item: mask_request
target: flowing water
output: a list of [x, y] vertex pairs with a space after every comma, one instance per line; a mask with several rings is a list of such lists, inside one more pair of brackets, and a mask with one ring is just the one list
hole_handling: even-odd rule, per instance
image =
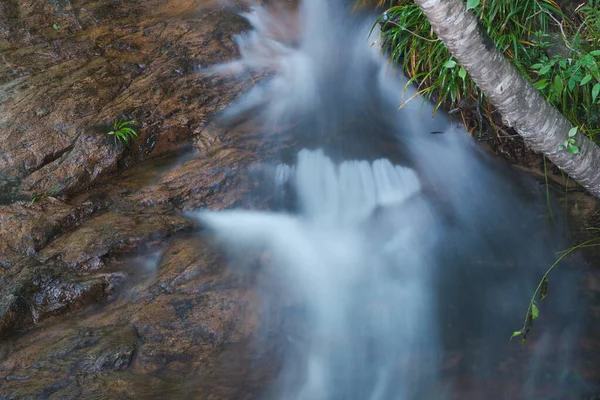
[[576, 399], [593, 389], [581, 378], [579, 342], [585, 310], [576, 293], [577, 274], [567, 267], [551, 275], [551, 297], [543, 304], [539, 322], [524, 346], [509, 341], [512, 331], [520, 329], [529, 300], [541, 275], [554, 260], [555, 251], [565, 247], [560, 220], [550, 222], [542, 188], [481, 152], [458, 124], [439, 111], [432, 119], [432, 106], [415, 96], [399, 111], [398, 106], [414, 96], [414, 91], [381, 54], [376, 31], [369, 37], [373, 16], [352, 15], [342, 1], [306, 0], [300, 5], [297, 24], [294, 15], [258, 7], [246, 15], [255, 29], [236, 38], [243, 58], [215, 68], [221, 72], [241, 74], [258, 69], [274, 70], [275, 74], [232, 105], [224, 114], [225, 121], [255, 111], [255, 123], [266, 132], [291, 123], [298, 148], [281, 152], [279, 162], [257, 167], [268, 182], [260, 195], [273, 195], [272, 210], [236, 210], [197, 213], [197, 218], [215, 234], [233, 257], [243, 258], [259, 252], [263, 266], [259, 280], [266, 308], [285, 308], [294, 322], [284, 326], [287, 342], [280, 372], [264, 399], [298, 400], [516, 399]]

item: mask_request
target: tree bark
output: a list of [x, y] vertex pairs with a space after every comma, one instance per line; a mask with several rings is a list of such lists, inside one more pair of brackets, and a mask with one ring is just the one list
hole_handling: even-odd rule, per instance
[[519, 133], [532, 150], [543, 153], [557, 166], [578, 182], [592, 194], [600, 199], [600, 148], [580, 132], [575, 136], [576, 144], [581, 151], [577, 156], [565, 150], [557, 150], [568, 138], [568, 133], [573, 125], [554, 107], [506, 60], [480, 26], [475, 15], [467, 10], [464, 0], [415, 0], [429, 20], [435, 32], [448, 48], [451, 53], [468, 72], [473, 80], [502, 115], [505, 122]]

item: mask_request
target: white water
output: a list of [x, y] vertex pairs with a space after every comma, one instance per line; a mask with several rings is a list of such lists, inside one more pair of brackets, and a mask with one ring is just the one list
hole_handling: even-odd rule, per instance
[[[470, 351], [469, 340], [474, 337], [491, 346], [463, 359], [464, 368], [471, 371], [474, 398], [484, 398], [485, 386], [496, 379], [496, 368], [511, 331], [518, 327], [540, 271], [549, 265], [552, 255], [545, 239], [538, 234], [547, 227], [539, 221], [540, 197], [474, 147], [465, 133], [441, 113], [431, 119], [432, 107], [417, 97], [399, 112], [397, 107], [414, 94], [414, 88], [404, 88], [405, 80], [390, 70], [373, 36], [368, 37], [371, 19], [351, 18], [340, 1], [306, 0], [300, 9], [299, 37], [291, 39], [287, 34], [294, 18], [287, 14], [274, 16], [261, 7], [245, 15], [256, 29], [236, 37], [241, 59], [215, 68], [222, 73], [239, 73], [254, 69], [273, 69], [277, 75], [254, 89], [226, 111], [225, 116], [238, 116], [260, 107], [259, 126], [266, 130], [295, 118], [301, 120], [299, 141], [313, 150], [299, 150], [293, 162], [265, 167], [274, 183], [275, 195], [290, 192], [297, 206], [280, 212], [236, 210], [198, 213], [199, 220], [215, 234], [229, 251], [239, 255], [251, 249], [265, 252], [271, 281], [275, 278], [279, 289], [262, 293], [273, 308], [291, 304], [301, 310], [300, 331], [286, 332], [289, 346], [280, 375], [265, 398], [289, 400], [387, 400], [442, 399], [452, 391], [452, 381], [440, 377], [448, 348]], [[572, 351], [548, 355], [549, 341], [541, 341], [525, 371], [526, 387], [494, 394], [499, 399], [538, 399], [536, 379], [543, 372], [540, 361], [574, 359]], [[558, 336], [575, 338], [576, 326], [569, 321], [558, 329]], [[395, 162], [381, 157], [383, 153], [393, 153]]]
[[[391, 387], [397, 399], [411, 398], [422, 375], [431, 371], [419, 371], [424, 365], [414, 368], [412, 354], [435, 356], [435, 348], [431, 339], [431, 319], [422, 316], [432, 315], [434, 306], [430, 293], [432, 260], [426, 250], [434, 245], [435, 237], [428, 230], [432, 223], [431, 211], [420, 197], [420, 183], [412, 169], [392, 165], [388, 160], [378, 159], [371, 163], [364, 161], [346, 161], [337, 166], [320, 151], [303, 150], [299, 154], [296, 166], [278, 165], [275, 176], [280, 190], [287, 181], [292, 181], [298, 195], [301, 210], [297, 215], [242, 211], [201, 214], [201, 221], [214, 228], [220, 237], [228, 243], [266, 249], [273, 265], [280, 269], [280, 278], [304, 309], [308, 336], [302, 339], [301, 347], [306, 356], [305, 379], [298, 387], [286, 387], [281, 398], [298, 399], [389, 399]], [[397, 374], [403, 370], [403, 383], [399, 384]]]

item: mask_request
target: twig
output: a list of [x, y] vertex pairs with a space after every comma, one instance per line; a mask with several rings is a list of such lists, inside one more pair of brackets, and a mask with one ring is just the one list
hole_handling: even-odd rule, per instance
[[565, 44], [571, 51], [576, 52], [576, 50], [570, 46], [570, 44], [563, 28], [562, 23], [557, 20], [552, 14], [552, 13], [547, 10], [543, 9], [542, 7], [537, 0], [536, 1], [536, 3], [540, 9], [542, 11], [548, 15], [558, 26], [560, 30]]
[[392, 24], [405, 31], [413, 35], [418, 38], [432, 43], [439, 42], [440, 40], [439, 38], [434, 40], [432, 39], [428, 39], [419, 35], [404, 27], [400, 25], [393, 21], [389, 20], [385, 22], [388, 23]]
[[[528, 332], [527, 328], [528, 324], [529, 316], [532, 311], [532, 307], [535, 303], [535, 299], [541, 288], [544, 282], [547, 278], [551, 271], [558, 265], [561, 260], [574, 251], [581, 248], [593, 247], [600, 246], [600, 243], [593, 243], [600, 240], [600, 238], [593, 238], [571, 248], [558, 252], [559, 256], [556, 260], [543, 276], [534, 292], [529, 304], [526, 314], [524, 323], [523, 328], [519, 331], [513, 333], [513, 337], [524, 334], [526, 335]], [[531, 327], [531, 324], [528, 325]]]

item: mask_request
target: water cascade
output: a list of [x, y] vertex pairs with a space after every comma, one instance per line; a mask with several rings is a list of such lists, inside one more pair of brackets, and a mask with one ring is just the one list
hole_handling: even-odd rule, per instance
[[277, 281], [262, 291], [267, 307], [294, 304], [298, 324], [287, 332], [281, 372], [263, 398], [290, 400], [356, 400], [467, 399], [526, 399], [575, 398], [585, 390], [583, 382], [563, 377], [578, 366], [577, 346], [582, 308], [573, 292], [575, 277], [567, 272], [558, 272], [552, 283], [554, 293], [543, 308], [555, 323], [546, 322], [524, 347], [508, 340], [512, 331], [519, 328], [530, 297], [541, 275], [554, 259], [554, 251], [563, 247], [559, 226], [550, 224], [541, 187], [480, 151], [458, 124], [439, 111], [432, 119], [432, 106], [415, 96], [400, 111], [397, 107], [415, 94], [398, 72], [391, 69], [379, 48], [377, 31], [369, 36], [373, 16], [352, 15], [343, 1], [306, 0], [299, 6], [297, 32], [289, 33], [296, 15], [259, 7], [244, 15], [255, 28], [235, 38], [242, 57], [237, 61], [212, 68], [229, 74], [264, 69], [276, 72], [225, 111], [224, 120], [260, 110], [254, 121], [263, 130], [293, 121], [298, 148], [271, 164], [260, 167], [269, 180], [268, 191], [276, 199], [273, 211], [239, 210], [197, 213], [197, 217], [234, 257], [255, 250], [264, 256], [263, 278]]

